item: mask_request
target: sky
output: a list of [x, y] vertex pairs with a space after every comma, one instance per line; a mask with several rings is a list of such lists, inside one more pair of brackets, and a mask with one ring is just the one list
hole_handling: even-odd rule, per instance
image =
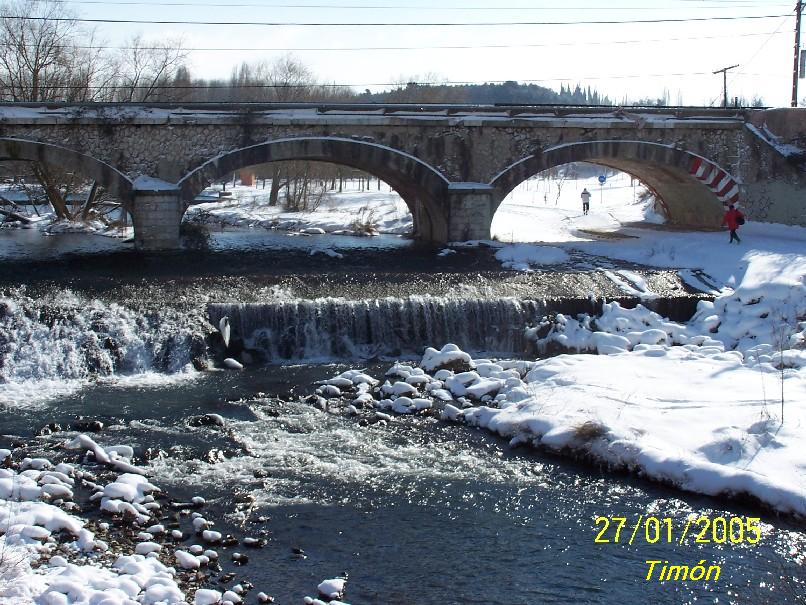
[[[194, 77], [226, 79], [240, 62], [271, 61], [289, 52], [310, 68], [320, 82], [351, 85], [358, 90], [383, 90], [396, 83], [410, 81], [484, 82], [513, 80], [536, 83], [557, 90], [561, 84], [591, 86], [617, 103], [667, 95], [670, 104], [703, 105], [722, 104], [723, 76], [712, 72], [738, 64], [727, 73], [728, 97], [760, 98], [768, 106], [789, 106], [791, 95], [796, 1], [762, 0], [539, 0], [451, 0], [437, 3], [424, 0], [262, 0], [80, 0], [64, 2], [85, 19], [153, 21], [215, 22], [219, 24], [95, 23], [96, 29], [111, 47], [138, 33], [149, 41], [180, 37], [191, 51], [188, 64]], [[805, 84], [799, 96], [806, 101]]]

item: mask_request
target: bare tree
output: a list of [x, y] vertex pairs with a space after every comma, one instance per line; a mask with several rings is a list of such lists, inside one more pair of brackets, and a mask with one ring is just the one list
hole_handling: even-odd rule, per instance
[[62, 98], [70, 79], [70, 67], [74, 59], [74, 41], [78, 33], [78, 25], [72, 12], [62, 3], [49, 0], [13, 0], [0, 5], [0, 87], [3, 100], [21, 101], [57, 100]]
[[96, 34], [93, 30], [80, 36], [83, 42], [72, 49], [73, 61], [67, 67], [69, 86], [64, 95], [64, 100], [70, 102], [87, 102], [110, 101], [114, 98], [114, 86], [118, 73], [118, 65], [116, 60], [104, 50], [102, 42], [96, 39]]
[[[265, 82], [269, 86], [266, 90], [266, 100], [277, 102], [297, 102], [310, 99], [315, 82], [313, 75], [309, 69], [298, 59], [287, 53], [279, 58], [270, 66], [264, 63], [258, 64], [254, 70], [254, 77], [259, 81]], [[308, 186], [295, 186], [299, 178], [307, 180], [307, 174], [300, 173], [298, 163], [290, 163], [286, 166], [280, 163], [273, 163], [272, 170], [270, 196], [270, 205], [277, 205], [280, 191], [282, 187], [288, 188], [289, 183], [295, 183], [294, 191], [307, 195]], [[294, 201], [290, 206], [293, 208], [307, 205]], [[284, 172], [285, 178], [280, 178]]]
[[[95, 39], [95, 33], [79, 27], [74, 14], [66, 8], [64, 3], [52, 0], [13, 0], [0, 5], [0, 99], [14, 101], [92, 101], [105, 99], [106, 85], [115, 78], [114, 66]], [[69, 209], [66, 199], [67, 193], [81, 184], [75, 174], [66, 179], [64, 173], [57, 167], [35, 162], [28, 166], [33, 176], [40, 184], [57, 217], [61, 219], [73, 219], [77, 214]], [[88, 206], [79, 214], [84, 220], [89, 218], [92, 208]]]
[[75, 14], [67, 9], [65, 3], [55, 0], [14, 0], [0, 5], [0, 99], [14, 101], [86, 101], [107, 100], [111, 97], [108, 86], [116, 75], [115, 63], [103, 49], [103, 43], [97, 39], [94, 31], [79, 27]]
[[466, 101], [467, 97], [466, 90], [462, 87], [448, 85], [446, 78], [432, 72], [421, 75], [415, 75], [407, 78], [399, 77], [397, 87], [386, 94], [388, 102], [409, 103], [461, 103]]
[[284, 209], [291, 212], [313, 212], [318, 208], [324, 197], [326, 190], [326, 184], [313, 176], [314, 163], [308, 162], [285, 162], [287, 176], [285, 180], [285, 193]]
[[270, 88], [270, 100], [277, 102], [300, 102], [312, 99], [316, 84], [313, 73], [297, 58], [290, 54], [285, 54], [274, 61], [266, 74], [266, 80]]
[[185, 73], [180, 71], [184, 66], [188, 53], [184, 48], [184, 41], [180, 38], [169, 39], [157, 42], [146, 42], [139, 33], [129, 40], [120, 53], [118, 59], [119, 80], [116, 100], [127, 102], [138, 102], [171, 100], [169, 88], [177, 76]]
[[317, 86], [312, 72], [297, 58], [290, 54], [285, 54], [271, 63], [263, 61], [252, 64], [244, 62], [234, 68], [230, 80], [232, 100], [244, 102], [298, 102], [310, 100], [314, 97]]
[[547, 180], [547, 191], [550, 186], [550, 182], [554, 184], [556, 188], [555, 205], [558, 205], [561, 195], [563, 187], [568, 177], [568, 166], [565, 165], [561, 166], [556, 166], [540, 174], [541, 179]]

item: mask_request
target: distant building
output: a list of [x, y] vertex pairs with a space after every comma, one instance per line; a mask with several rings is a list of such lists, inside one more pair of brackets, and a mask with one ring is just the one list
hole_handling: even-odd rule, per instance
[[254, 186], [256, 178], [255, 173], [251, 170], [241, 170], [239, 173], [240, 180], [242, 186]]

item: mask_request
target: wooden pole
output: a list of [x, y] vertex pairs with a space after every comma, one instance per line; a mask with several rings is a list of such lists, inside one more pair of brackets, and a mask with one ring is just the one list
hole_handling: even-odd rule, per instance
[[791, 107], [798, 107], [798, 91], [799, 69], [800, 39], [801, 21], [801, 17], [803, 6], [802, 0], [798, 0], [795, 7], [796, 18], [795, 33], [794, 56], [793, 76], [792, 89]]

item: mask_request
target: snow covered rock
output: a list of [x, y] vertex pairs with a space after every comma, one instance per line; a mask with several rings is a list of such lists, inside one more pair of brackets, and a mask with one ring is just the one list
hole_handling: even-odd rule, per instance
[[320, 595], [329, 599], [338, 599], [342, 598], [345, 589], [346, 579], [342, 578], [336, 578], [322, 581], [317, 587], [318, 591]]
[[174, 553], [178, 565], [184, 569], [199, 569], [201, 564], [198, 557], [186, 551], [178, 550]]
[[415, 397], [419, 395], [417, 388], [407, 382], [399, 381], [393, 384], [385, 383], [381, 388], [382, 392], [388, 395], [393, 395], [398, 397], [405, 396], [411, 396]]
[[214, 590], [206, 589], [200, 589], [195, 592], [194, 599], [194, 605], [214, 605], [221, 602], [222, 598], [222, 593]]
[[329, 398], [340, 398], [342, 393], [339, 387], [331, 384], [321, 385], [317, 390], [317, 392], [324, 397]]
[[427, 372], [432, 372], [442, 369], [450, 369], [456, 371], [465, 371], [473, 368], [471, 357], [468, 353], [462, 352], [456, 344], [446, 344], [439, 351], [430, 347], [427, 348], [420, 363], [420, 367]]
[[460, 409], [450, 404], [446, 404], [442, 411], [440, 416], [443, 420], [447, 420], [457, 422], [463, 419], [463, 411]]

